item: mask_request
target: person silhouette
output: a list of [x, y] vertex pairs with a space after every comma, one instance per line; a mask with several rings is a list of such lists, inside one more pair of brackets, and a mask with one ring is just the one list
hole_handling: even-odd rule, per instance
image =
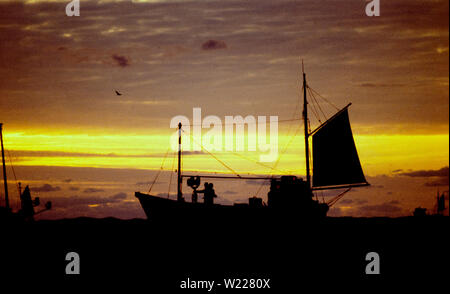
[[212, 198], [213, 198], [212, 201], [214, 201], [214, 198], [217, 198], [217, 194], [216, 196], [215, 191], [213, 188], [213, 184], [211, 182], [211, 186]]
[[197, 193], [203, 193], [204, 195], [203, 197], [205, 206], [206, 205], [213, 205], [214, 203], [214, 198], [217, 197], [213, 188], [213, 184], [211, 183], [205, 182], [204, 185], [204, 189], [202, 190], [197, 191]]
[[205, 198], [206, 200], [206, 193], [208, 193], [209, 184], [210, 183], [206, 182], [204, 184], [204, 189], [202, 190], [198, 190], [195, 192], [199, 193], [203, 193], [204, 195], [203, 200], [204, 198], [204, 203], [206, 203]]
[[213, 184], [211, 183], [209, 183], [205, 189], [204, 198], [204, 203], [208, 205], [213, 205], [214, 203], [214, 198], [217, 197], [213, 188]]
[[198, 196], [198, 192], [194, 189], [192, 195], [192, 203], [197, 203]]

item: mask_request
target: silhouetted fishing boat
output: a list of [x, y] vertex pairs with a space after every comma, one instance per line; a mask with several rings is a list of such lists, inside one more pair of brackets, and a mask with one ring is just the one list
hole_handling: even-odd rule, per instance
[[[349, 120], [348, 109], [351, 103], [344, 107], [314, 130], [310, 132], [308, 126], [308, 108], [306, 75], [303, 70], [303, 115], [305, 143], [306, 181], [296, 176], [282, 176], [278, 178], [215, 176], [187, 175], [182, 173], [181, 166], [182, 152], [181, 148], [182, 138], [182, 123], [178, 124], [178, 135], [179, 139], [177, 179], [177, 199], [170, 199], [139, 192], [134, 192], [149, 219], [169, 219], [181, 217], [225, 217], [229, 219], [243, 217], [265, 216], [272, 213], [279, 215], [312, 218], [325, 217], [330, 207], [347, 192], [354, 187], [365, 186], [369, 185], [365, 178], [356, 149]], [[195, 200], [201, 178], [239, 179], [252, 180], [271, 180], [267, 204], [263, 202], [261, 198], [254, 197], [250, 198], [248, 204], [236, 203], [229, 205], [213, 204], [214, 191], [205, 187], [204, 203], [190, 202], [185, 201], [182, 191], [182, 184], [183, 178], [187, 178], [187, 184], [192, 188]], [[326, 203], [314, 199], [313, 190], [347, 189]], [[312, 182], [311, 179], [309, 137], [312, 137]], [[206, 196], [207, 192], [213, 195]]]
[[5, 159], [5, 155], [3, 141], [3, 125], [4, 124], [0, 123], [0, 132], [1, 152], [2, 160], [3, 174], [5, 206], [0, 208], [0, 220], [13, 221], [28, 221], [33, 220], [35, 215], [44, 211], [51, 209], [51, 202], [49, 201], [45, 204], [45, 208], [37, 212], [33, 208], [40, 205], [40, 198], [36, 197], [32, 199], [29, 187], [27, 185], [23, 192], [21, 190], [21, 186], [18, 182], [18, 187], [21, 204], [21, 208], [18, 212], [13, 212], [10, 205], [9, 199], [6, 168]]
[[[418, 207], [413, 211], [413, 216], [417, 217], [432, 216], [443, 216], [445, 212], [446, 209], [445, 204], [445, 193], [448, 193], [448, 191], [442, 192], [442, 194], [440, 194], [438, 189], [436, 199], [436, 209], [435, 213], [427, 214], [427, 210], [426, 208]], [[449, 216], [450, 214], [450, 204], [448, 208], [449, 210]]]

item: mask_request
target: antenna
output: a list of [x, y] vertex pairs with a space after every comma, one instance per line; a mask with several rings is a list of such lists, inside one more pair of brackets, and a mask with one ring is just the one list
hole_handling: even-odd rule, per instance
[[308, 140], [310, 133], [309, 135], [308, 125], [307, 96], [307, 88], [306, 75], [304, 71], [304, 66], [303, 59], [302, 59], [303, 81], [303, 114], [304, 126], [305, 148], [306, 172], [306, 181], [309, 188], [311, 187], [310, 165], [309, 158], [309, 140]]
[[183, 202], [182, 189], [182, 179], [181, 166], [182, 144], [182, 139], [181, 135], [182, 129], [182, 124], [183, 123], [179, 122], [178, 127], [179, 138], [178, 145], [178, 168], [177, 175], [178, 173], [177, 182], [177, 201], [182, 202]]

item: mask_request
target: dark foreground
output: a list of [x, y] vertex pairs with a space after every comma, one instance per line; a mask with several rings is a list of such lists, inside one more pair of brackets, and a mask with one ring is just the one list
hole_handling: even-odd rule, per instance
[[[183, 281], [202, 280], [214, 281], [218, 284], [225, 279], [259, 279], [270, 280], [269, 285], [253, 292], [272, 292], [283, 293], [289, 288], [299, 293], [313, 285], [316, 293], [326, 289], [344, 290], [359, 281], [370, 285], [392, 283], [414, 285], [418, 283], [425, 284], [430, 291], [435, 286], [444, 286], [449, 276], [449, 248], [447, 239], [449, 224], [449, 217], [433, 217], [415, 218], [410, 217], [397, 219], [377, 218], [328, 218], [319, 222], [303, 221], [297, 224], [275, 223], [219, 223], [207, 225], [186, 221], [171, 223], [153, 223], [143, 220], [92, 219], [84, 218], [53, 221], [39, 221], [28, 224], [2, 224], [1, 253], [1, 281], [19, 280], [24, 282], [18, 285], [22, 288], [27, 286], [47, 288], [60, 282], [71, 285], [88, 283], [104, 289], [125, 286], [132, 292], [139, 288], [141, 293], [171, 293], [175, 291], [197, 293], [208, 293], [207, 289], [186, 290], [180, 288]], [[66, 254], [73, 251], [78, 253], [80, 258], [80, 275], [65, 275]], [[370, 252], [377, 252], [380, 257], [380, 275], [365, 275], [366, 255]], [[222, 285], [214, 288], [211, 293], [231, 292]]]

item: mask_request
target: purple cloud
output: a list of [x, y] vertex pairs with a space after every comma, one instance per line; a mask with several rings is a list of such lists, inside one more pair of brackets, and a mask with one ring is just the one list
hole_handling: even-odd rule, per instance
[[42, 186], [38, 187], [30, 188], [31, 191], [36, 192], [48, 192], [59, 191], [62, 189], [58, 186], [54, 187], [52, 185], [48, 184], [43, 184]]
[[216, 40], [209, 40], [202, 44], [202, 49], [205, 50], [210, 50], [223, 49], [228, 47], [224, 41]]
[[115, 54], [113, 55], [112, 56], [113, 60], [115, 61], [118, 66], [122, 67], [126, 67], [130, 65], [130, 61], [129, 60], [126, 56], [123, 56]]

